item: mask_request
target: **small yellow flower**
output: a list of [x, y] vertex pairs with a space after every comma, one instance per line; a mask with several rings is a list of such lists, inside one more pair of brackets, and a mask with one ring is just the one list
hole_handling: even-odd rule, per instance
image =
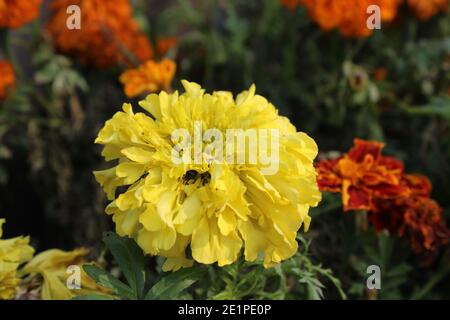
[[[72, 298], [77, 295], [83, 295], [98, 292], [107, 292], [102, 288], [97, 286], [95, 282], [90, 278], [86, 274], [82, 269], [82, 265], [86, 262], [85, 257], [90, 251], [85, 248], [79, 248], [72, 251], [65, 251], [57, 249], [51, 249], [38, 254], [20, 271], [25, 275], [38, 276], [42, 276], [41, 299], [46, 300], [67, 300]], [[76, 266], [80, 268], [80, 282], [81, 288], [71, 290], [67, 285], [67, 280], [70, 275], [68, 271], [68, 266]]]
[[[0, 300], [3, 299], [10, 299], [14, 298], [18, 286], [20, 282], [20, 280], [17, 275], [17, 270], [20, 265], [21, 264], [31, 259], [34, 252], [34, 250], [29, 244], [29, 237], [20, 236], [15, 238], [7, 239], [0, 239]], [[0, 238], [2, 237], [2, 226], [5, 222], [5, 219], [0, 219]]]
[[[82, 265], [86, 262], [85, 257], [90, 251], [85, 248], [79, 248], [72, 251], [65, 251], [57, 249], [51, 249], [38, 254], [20, 271], [25, 275], [38, 276], [42, 277], [41, 294], [41, 299], [46, 300], [69, 300], [75, 296], [101, 292], [107, 292], [104, 288], [99, 287], [82, 269]], [[67, 280], [70, 275], [68, 271], [68, 266], [76, 266], [80, 268], [80, 282], [81, 288], [71, 290], [67, 285]]]
[[[169, 94], [165, 92], [150, 95], [139, 104], [151, 117], [144, 112], [134, 113], [130, 104], [123, 104], [123, 111], [116, 113], [99, 132], [96, 142], [105, 146], [102, 153], [107, 161], [117, 160], [119, 164], [109, 169], [94, 172], [96, 178], [112, 201], [105, 210], [113, 217], [118, 235], [134, 238], [146, 254], [163, 256], [167, 258], [162, 270], [174, 270], [192, 265], [193, 260], [205, 264], [217, 263], [222, 266], [234, 263], [243, 247], [245, 259], [251, 261], [263, 256], [265, 266], [269, 267], [294, 255], [298, 247], [296, 235], [303, 223], [306, 231], [310, 223], [309, 208], [317, 205], [321, 198], [316, 181], [316, 172], [312, 163], [318, 152], [316, 142], [306, 134], [297, 131], [287, 118], [279, 116], [276, 108], [263, 97], [255, 94], [255, 86], [233, 98], [230, 92], [215, 92], [207, 95], [198, 84], [182, 81], [186, 92]], [[264, 174], [267, 164], [261, 161], [240, 163], [213, 161], [207, 150], [210, 145], [203, 140], [203, 152], [197, 152], [195, 147], [178, 148], [173, 138], [173, 133], [182, 128], [192, 136], [210, 129], [224, 135], [231, 130], [274, 130], [279, 132], [278, 148], [271, 148], [275, 138], [270, 137], [268, 154], [278, 154], [278, 171], [272, 174]], [[249, 158], [255, 154], [249, 149], [231, 149], [231, 155], [226, 148], [227, 159]], [[121, 186], [129, 186], [125, 192], [116, 197], [116, 189]], [[174, 162], [173, 156], [174, 152], [186, 161], [180, 163]], [[189, 246], [192, 259], [186, 255], [186, 250]], [[262, 143], [264, 139], [256, 136], [257, 142]]]

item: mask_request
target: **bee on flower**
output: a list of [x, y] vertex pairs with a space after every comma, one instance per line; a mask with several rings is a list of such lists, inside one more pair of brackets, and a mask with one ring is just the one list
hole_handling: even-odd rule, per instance
[[[318, 151], [315, 141], [304, 133], [297, 131], [287, 118], [279, 116], [276, 108], [263, 97], [255, 94], [255, 86], [235, 97], [229, 92], [218, 91], [208, 95], [198, 84], [183, 81], [185, 92], [151, 94], [139, 103], [143, 110], [136, 113], [128, 103], [108, 121], [99, 133], [96, 142], [104, 146], [102, 154], [107, 161], [117, 160], [117, 165], [105, 170], [93, 172], [111, 201], [105, 212], [113, 217], [118, 235], [132, 237], [146, 254], [167, 257], [162, 270], [174, 270], [192, 265], [194, 261], [204, 264], [217, 263], [220, 267], [235, 262], [243, 248], [245, 260], [252, 261], [260, 257], [264, 259], [264, 266], [269, 267], [290, 257], [297, 252], [297, 233], [303, 224], [306, 231], [311, 220], [308, 214], [309, 208], [317, 205], [321, 198], [316, 179], [316, 173], [313, 163]], [[208, 139], [200, 141], [200, 149], [205, 150], [203, 154], [196, 152], [195, 142], [185, 148], [175, 149], [179, 141], [173, 139], [172, 133], [182, 127], [192, 136], [210, 129], [214, 132], [224, 134], [229, 129], [276, 129], [280, 132], [278, 150], [269, 150], [279, 153], [279, 170], [270, 176], [262, 174], [265, 164], [259, 162], [251, 163], [219, 162], [208, 160], [206, 143]], [[248, 159], [249, 149], [228, 149], [227, 155], [234, 159], [241, 155]], [[174, 151], [188, 161], [175, 163], [172, 156]], [[127, 186], [126, 192], [116, 195], [117, 188]], [[199, 161], [189, 161], [196, 157]]]

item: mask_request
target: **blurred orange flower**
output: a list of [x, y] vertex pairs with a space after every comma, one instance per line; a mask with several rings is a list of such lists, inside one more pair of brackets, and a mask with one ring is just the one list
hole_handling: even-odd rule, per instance
[[7, 91], [15, 85], [15, 81], [16, 79], [14, 69], [12, 65], [8, 61], [4, 60], [0, 60], [0, 100], [4, 99], [7, 95]]
[[382, 67], [376, 69], [373, 76], [376, 81], [382, 81], [386, 80], [388, 73], [387, 69]]
[[[108, 67], [119, 64], [132, 65], [145, 61], [153, 57], [152, 47], [145, 34], [140, 31], [137, 23], [132, 15], [132, 8], [128, 0], [105, 1], [101, 0], [54, 0], [50, 5], [52, 13], [47, 28], [57, 47], [64, 53], [76, 56], [84, 63], [89, 63], [99, 67]], [[69, 5], [78, 5], [82, 11], [81, 29], [69, 30], [66, 26], [67, 15], [66, 10]]]
[[289, 9], [289, 10], [293, 10], [297, 8], [300, 4], [301, 5], [304, 0], [281, 0], [282, 5]]
[[28, 0], [24, 1], [14, 0], [0, 0], [0, 27], [7, 28], [17, 28], [35, 19], [39, 15], [39, 11], [42, 0]]
[[372, 199], [377, 198], [388, 199], [408, 195], [409, 191], [408, 187], [402, 183], [403, 169], [403, 164], [398, 160], [394, 158], [381, 155], [381, 151], [384, 145], [378, 142], [355, 139], [353, 148], [346, 154], [334, 160], [322, 160], [317, 164], [318, 178], [318, 184], [321, 191], [338, 192], [342, 192], [342, 200], [344, 211], [357, 210], [371, 210], [375, 205]]
[[411, 9], [418, 18], [422, 20], [426, 20], [437, 14], [442, 11], [448, 11], [449, 0], [408, 0], [408, 4]]
[[156, 50], [159, 55], [163, 56], [171, 49], [177, 44], [177, 39], [174, 37], [169, 37], [165, 38], [161, 38], [156, 40]]
[[159, 62], [149, 60], [144, 64], [135, 69], [126, 70], [120, 77], [121, 84], [124, 84], [124, 91], [128, 97], [133, 97], [145, 93], [151, 93], [163, 90], [169, 90], [172, 81], [175, 74], [176, 68], [175, 62], [166, 58]]
[[381, 11], [381, 18], [382, 22], [390, 22], [396, 17], [398, 8], [401, 4], [403, 0], [281, 0], [283, 5], [292, 10], [302, 3], [307, 9], [309, 14], [314, 21], [318, 23], [323, 30], [327, 31], [338, 28], [342, 35], [349, 37], [366, 37], [371, 35], [373, 31], [367, 27], [367, 20], [369, 16], [367, 12], [368, 7], [372, 5], [376, 5], [380, 7]]
[[381, 11], [381, 18], [382, 22], [389, 22], [393, 20], [397, 14], [397, 10], [403, 0], [303, 0], [304, 4], [307, 8], [310, 15], [320, 26], [322, 29], [327, 30], [338, 28], [342, 35], [349, 37], [366, 37], [371, 35], [373, 31], [367, 27], [367, 20], [369, 16], [367, 12], [367, 8], [372, 5], [376, 5], [380, 7]]

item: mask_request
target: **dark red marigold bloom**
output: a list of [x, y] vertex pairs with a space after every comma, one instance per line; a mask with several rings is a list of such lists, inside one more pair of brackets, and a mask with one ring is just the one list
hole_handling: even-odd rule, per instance
[[428, 178], [420, 175], [410, 174], [404, 174], [403, 163], [396, 158], [383, 156], [381, 152], [384, 145], [378, 142], [355, 139], [355, 145], [348, 153], [332, 160], [322, 160], [317, 164], [318, 184], [321, 191], [336, 192], [341, 192], [344, 211], [357, 210], [366, 210], [370, 221], [378, 232], [385, 230], [392, 234], [408, 238], [414, 253], [419, 254], [434, 252], [439, 248], [448, 244], [450, 237], [450, 231], [447, 227], [440, 206], [430, 198], [432, 185]]

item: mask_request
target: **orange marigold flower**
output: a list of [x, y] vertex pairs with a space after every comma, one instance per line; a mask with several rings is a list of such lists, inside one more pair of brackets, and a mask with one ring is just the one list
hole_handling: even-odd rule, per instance
[[382, 81], [386, 80], [388, 73], [387, 69], [382, 67], [376, 69], [373, 76], [376, 81]]
[[42, 0], [28, 0], [24, 1], [14, 0], [0, 0], [0, 28], [17, 28], [35, 19], [39, 15], [39, 11]]
[[408, 0], [408, 4], [411, 9], [418, 18], [422, 20], [426, 20], [437, 14], [442, 11], [447, 11], [448, 9], [449, 0]]
[[322, 160], [317, 164], [318, 178], [318, 184], [321, 191], [337, 192], [341, 192], [344, 211], [357, 210], [370, 210], [375, 206], [373, 199], [377, 198], [390, 199], [410, 194], [409, 188], [402, 182], [403, 170], [403, 166], [402, 162], [394, 158], [381, 155], [381, 151], [384, 145], [378, 142], [355, 139], [353, 148], [346, 154], [334, 160]]
[[158, 54], [163, 56], [171, 49], [177, 44], [177, 39], [174, 37], [169, 37], [165, 38], [161, 38], [156, 40], [156, 46]]
[[381, 18], [382, 22], [390, 22], [396, 17], [398, 8], [401, 4], [403, 0], [301, 0], [307, 9], [312, 19], [317, 22], [322, 29], [327, 31], [338, 28], [342, 35], [349, 37], [366, 37], [371, 35], [373, 31], [367, 27], [367, 20], [370, 16], [367, 12], [367, 8], [372, 5], [376, 5], [380, 7], [381, 11]]
[[[128, 0], [105, 1], [101, 0], [54, 0], [50, 5], [52, 15], [47, 26], [49, 32], [60, 51], [79, 57], [82, 63], [89, 63], [99, 67], [108, 67], [119, 64], [130, 65], [145, 61], [153, 57], [152, 47], [145, 34], [140, 31], [137, 23], [132, 15], [132, 8]], [[81, 29], [68, 30], [66, 26], [67, 15], [66, 10], [69, 5], [78, 5], [82, 11]]]
[[0, 100], [4, 99], [6, 97], [8, 90], [12, 88], [15, 84], [15, 80], [16, 80], [14, 69], [12, 65], [8, 61], [4, 60], [0, 60]]
[[282, 5], [289, 9], [289, 10], [293, 10], [297, 8], [298, 6], [302, 4], [303, 0], [281, 0]]
[[124, 91], [128, 97], [133, 97], [145, 93], [157, 92], [161, 90], [168, 90], [175, 74], [176, 68], [176, 62], [166, 58], [159, 62], [151, 60], [140, 66], [136, 69], [130, 69], [126, 71], [120, 76], [120, 80], [124, 85]]

